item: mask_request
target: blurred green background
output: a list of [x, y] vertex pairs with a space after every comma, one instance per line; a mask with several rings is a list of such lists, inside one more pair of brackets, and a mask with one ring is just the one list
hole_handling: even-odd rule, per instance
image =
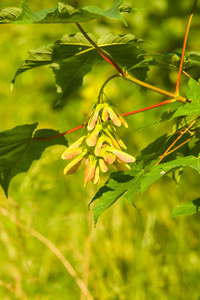
[[[60, 158], [65, 148], [61, 146], [56, 146], [46, 150], [40, 160], [33, 163], [28, 173], [16, 176], [11, 183], [8, 200], [0, 190], [0, 299], [84, 300], [89, 299], [108, 300], [185, 299], [189, 300], [200, 299], [199, 283], [200, 271], [199, 214], [189, 217], [180, 217], [174, 220], [170, 220], [171, 211], [173, 206], [196, 199], [200, 192], [199, 177], [195, 171], [188, 170], [184, 172], [178, 187], [168, 176], [163, 178], [148, 188], [142, 196], [139, 192], [135, 199], [136, 208], [132, 207], [123, 197], [102, 215], [94, 229], [92, 212], [88, 210], [88, 205], [97, 190], [90, 182], [87, 187], [83, 189], [83, 170], [69, 177], [63, 176], [63, 169], [67, 163]], [[106, 78], [114, 73], [112, 67], [106, 64], [96, 66], [90, 74], [85, 78], [83, 87], [69, 98], [63, 109], [53, 109], [52, 104], [56, 98], [53, 74], [49, 68], [42, 68], [27, 72], [17, 79], [13, 92], [10, 91], [10, 83], [16, 70], [22, 61], [27, 58], [27, 52], [31, 49], [52, 43], [66, 33], [75, 33], [78, 29], [73, 25], [33, 25], [21, 26], [11, 25], [1, 25], [0, 52], [0, 129], [6, 130], [21, 124], [39, 122], [39, 128], [52, 128], [62, 132], [82, 124], [102, 84]], [[130, 25], [126, 27], [118, 21], [102, 18], [83, 25], [85, 30], [91, 32], [97, 37], [109, 32], [122, 34], [131, 32], [145, 41], [142, 47], [148, 53], [181, 52], [185, 29], [193, 1], [142, 0], [126, 2], [141, 10], [124, 16]], [[160, 135], [171, 129], [171, 124], [163, 123], [157, 125], [145, 126], [156, 121], [167, 107], [162, 107], [154, 110], [128, 117], [129, 130], [120, 129], [119, 133], [127, 145], [129, 154], [137, 156], [143, 148]], [[163, 96], [142, 89], [120, 79], [115, 79], [106, 86], [106, 93], [122, 112], [127, 112], [165, 100]], [[178, 72], [154, 68], [149, 73], [147, 82], [174, 92]], [[53, 253], [52, 245], [45, 239], [39, 241], [35, 230], [52, 242], [64, 255], [92, 295], [84, 297], [84, 288], [80, 289], [75, 279]], [[199, 31], [200, 27], [200, 5], [198, 4], [188, 39], [187, 51], [199, 51], [200, 47]], [[107, 8], [113, 4], [115, 0], [99, 1], [86, 0], [72, 1], [66, 2], [74, 6], [98, 5], [103, 8]], [[28, 0], [28, 4], [35, 11], [57, 5], [55, 0]], [[0, 1], [0, 8], [19, 5], [19, 1]], [[83, 134], [81, 130], [67, 136], [70, 144]], [[181, 94], [185, 93], [187, 78], [181, 77]], [[188, 71], [197, 79], [200, 74], [199, 69]], [[106, 173], [102, 183], [109, 177]]]

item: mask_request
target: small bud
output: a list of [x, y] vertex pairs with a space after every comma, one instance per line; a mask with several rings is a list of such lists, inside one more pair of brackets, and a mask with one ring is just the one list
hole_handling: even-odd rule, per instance
[[110, 139], [110, 143], [109, 144], [114, 147], [120, 150], [121, 149], [118, 143], [115, 139], [111, 133], [108, 129], [104, 129], [104, 132], [108, 135]]
[[65, 167], [64, 172], [65, 175], [71, 174], [75, 173], [80, 165], [82, 160], [87, 154], [87, 150], [85, 147], [82, 152], [82, 153], [77, 156]]
[[116, 159], [116, 155], [112, 153], [106, 152], [106, 150], [104, 151], [102, 151], [101, 155], [106, 162], [111, 165], [112, 163], [113, 165], [113, 163]]
[[113, 111], [116, 113], [120, 121], [124, 126], [126, 128], [128, 128], [128, 125], [124, 117], [123, 116], [116, 107], [112, 106], [111, 106]]
[[84, 175], [84, 188], [88, 182], [93, 179], [93, 178], [95, 174], [96, 160], [94, 160], [93, 156], [90, 156], [89, 159], [89, 161], [85, 170]]
[[132, 156], [124, 152], [117, 149], [111, 147], [107, 147], [106, 151], [107, 149], [107, 151], [112, 153], [116, 155], [117, 157], [123, 161], [128, 163], [135, 162], [135, 158]]
[[93, 180], [94, 185], [95, 184], [99, 184], [100, 182], [100, 167], [98, 166], [96, 166], [95, 173]]
[[114, 132], [114, 134], [113, 132], [114, 136], [118, 143], [120, 147], [125, 148], [123, 149], [127, 149], [126, 145], [125, 145], [118, 135]]
[[99, 130], [96, 129], [98, 128], [94, 129], [92, 133], [89, 134], [86, 140], [87, 145], [90, 147], [95, 146], [97, 142], [97, 139], [99, 134]]
[[95, 126], [98, 119], [99, 113], [98, 111], [95, 111], [92, 117], [92, 118], [89, 119], [88, 123], [87, 128], [89, 131], [93, 130]]
[[68, 147], [66, 151], [69, 149], [77, 148], [85, 142], [86, 136], [87, 135], [83, 136], [80, 138], [75, 142]]
[[120, 125], [121, 127], [121, 122], [118, 117], [116, 113], [114, 112], [110, 106], [108, 108], [108, 113], [109, 111], [110, 118], [115, 125], [119, 127]]
[[118, 117], [123, 125], [124, 125], [125, 128], [128, 128], [128, 124], [125, 119], [121, 113], [120, 114], [118, 110], [118, 114], [117, 112]]
[[71, 159], [78, 155], [82, 152], [83, 148], [83, 147], [79, 148], [76, 148], [72, 149], [68, 148], [62, 155], [61, 158], [64, 159]]
[[100, 158], [102, 159], [99, 159], [99, 162], [100, 170], [105, 173], [106, 172], [108, 171], [108, 168], [104, 160], [105, 159]]
[[99, 115], [100, 110], [103, 108], [104, 104], [98, 104], [95, 108], [91, 116], [90, 118], [89, 116], [89, 120], [88, 123], [87, 128], [89, 131], [93, 130], [97, 122]]
[[81, 155], [77, 157], [73, 160], [65, 167], [64, 171], [64, 175], [67, 175], [76, 173], [76, 172], [78, 168], [81, 164], [81, 162], [83, 158], [83, 156]]
[[108, 106], [107, 105], [103, 108], [102, 117], [103, 122], [107, 122], [108, 118]]
[[98, 140], [95, 147], [94, 152], [94, 153], [96, 156], [100, 156], [101, 151], [103, 143], [107, 141], [107, 137], [105, 135], [101, 135], [101, 136]]

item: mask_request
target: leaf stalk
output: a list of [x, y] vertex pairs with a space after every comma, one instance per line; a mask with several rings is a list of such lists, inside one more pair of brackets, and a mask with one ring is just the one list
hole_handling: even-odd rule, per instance
[[[135, 114], [148, 110], [164, 105], [172, 103], [177, 101], [174, 99], [170, 99], [147, 107], [130, 112], [122, 114], [124, 117]], [[83, 124], [71, 129], [57, 135], [49, 137], [33, 137], [33, 139], [38, 140], [48, 140], [60, 137], [61, 136], [66, 135], [73, 132], [78, 130], [86, 126], [88, 124]]]
[[[179, 148], [187, 142], [185, 142], [183, 143], [177, 147], [170, 151], [170, 150], [183, 135], [191, 128], [196, 121], [195, 119], [182, 133], [178, 136], [175, 140], [167, 149], [160, 158], [158, 162], [154, 165], [157, 165], [162, 161], [164, 157], [173, 152], [177, 149]], [[188, 142], [191, 138], [186, 141]]]
[[85, 37], [97, 51], [104, 59], [108, 62], [123, 76], [124, 71], [122, 69], [115, 61], [114, 59], [99, 47], [88, 35], [84, 30], [80, 24], [78, 23], [76, 23], [76, 25], [81, 32]]
[[127, 73], [124, 73], [124, 77], [125, 79], [134, 83], [141, 86], [156, 92], [171, 98], [175, 100], [176, 101], [184, 103], [188, 100], [186, 98], [176, 94], [172, 93], [169, 92], [159, 88], [151, 85], [142, 81], [139, 80], [133, 77]]

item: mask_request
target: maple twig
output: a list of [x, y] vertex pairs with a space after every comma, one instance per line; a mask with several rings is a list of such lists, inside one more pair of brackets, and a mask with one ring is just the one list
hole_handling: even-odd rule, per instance
[[85, 37], [104, 59], [108, 62], [123, 76], [124, 73], [120, 66], [118, 65], [114, 59], [99, 47], [89, 36], [84, 30], [80, 24], [78, 23], [76, 23], [76, 25], [79, 29], [81, 32]]
[[183, 70], [182, 73], [185, 74], [189, 79], [191, 76], [191, 75], [187, 73], [187, 72]]
[[[124, 117], [135, 114], [148, 110], [164, 105], [169, 104], [175, 102], [175, 100], [174, 99], [170, 99], [147, 107], [130, 112], [122, 114]], [[33, 139], [38, 140], [49, 140], [63, 136], [78, 130], [84, 127], [87, 124], [83, 124], [71, 129], [66, 131], [62, 133], [58, 134], [54, 136], [48, 137], [33, 137]]]
[[184, 58], [186, 46], [188, 35], [192, 19], [197, 3], [197, 0], [195, 0], [194, 3], [191, 14], [190, 15], [187, 25], [184, 39], [182, 51], [181, 61], [180, 63], [178, 76], [176, 85], [175, 94], [178, 95], [179, 93], [179, 89], [181, 73], [182, 71]]
[[[184, 134], [185, 133], [189, 130], [190, 126], [191, 128], [192, 126], [196, 121], [197, 120], [193, 120], [193, 122], [179, 135], [175, 140], [167, 149], [163, 154], [164, 155], [160, 156], [159, 162], [158, 162], [154, 165], [157, 165], [161, 162], [163, 158], [169, 154], [169, 150], [174, 146], [174, 145]], [[171, 151], [170, 152], [171, 153], [176, 150], [176, 148]]]
[[183, 97], [174, 93], [171, 93], [162, 89], [156, 87], [152, 85], [146, 83], [142, 81], [135, 78], [129, 74], [123, 71], [122, 69], [112, 57], [103, 50], [94, 42], [84, 30], [79, 23], [76, 23], [76, 25], [84, 36], [105, 60], [109, 63], [120, 73], [123, 78], [134, 83], [151, 90], [171, 98], [176, 99], [176, 101], [179, 101], [184, 103], [186, 102], [186, 98]]
[[130, 112], [126, 113], [123, 114], [124, 117], [135, 114], [148, 110], [164, 105], [169, 104], [175, 102], [175, 100], [173, 99], [168, 99], [170, 100], [166, 100], [164, 101], [150, 106], [140, 109]]
[[[167, 100], [154, 105], [150, 106], [137, 110], [127, 113], [123, 114], [123, 116], [126, 116], [138, 113], [170, 103], [177, 101], [184, 103], [188, 100], [186, 98], [179, 95], [178, 94], [180, 79], [181, 72], [185, 73], [185, 75], [190, 76], [184, 71], [182, 71], [184, 55], [186, 46], [187, 39], [191, 22], [197, 2], [197, 0], [195, 0], [189, 20], [187, 25], [186, 32], [183, 45], [183, 49], [182, 54], [178, 77], [176, 87], [175, 93], [171, 93], [162, 89], [156, 87], [144, 82], [137, 79], [133, 77], [129, 74], [123, 71], [121, 68], [112, 57], [105, 52], [92, 40], [84, 30], [79, 23], [76, 23], [77, 26], [82, 33], [86, 38], [94, 47], [103, 58], [107, 61], [127, 80], [139, 85], [156, 92], [162, 94], [171, 98], [170, 100]], [[48, 140], [56, 138], [67, 134], [80, 129], [84, 127], [84, 123], [72, 129], [51, 137], [33, 137], [33, 139], [40, 140]], [[107, 83], [113, 78], [118, 76], [120, 75], [113, 75], [104, 83], [103, 88], [104, 88]]]
[[176, 150], [181, 147], [188, 142], [193, 138], [193, 136], [191, 137], [178, 146], [174, 148], [174, 149], [168, 152], [165, 156], [169, 155], [170, 154]]
[[126, 73], [125, 74], [124, 78], [127, 80], [137, 84], [138, 85], [142, 86], [146, 88], [154, 91], [158, 93], [162, 94], [166, 96], [174, 99], [179, 102], [185, 103], [187, 100], [186, 98], [179, 95], [174, 94], [159, 88], [151, 85], [142, 81], [139, 80], [131, 76], [130, 74]]
[[103, 84], [101, 87], [98, 98], [100, 101], [100, 98], [103, 93], [103, 91], [105, 87], [109, 81], [116, 77], [121, 77], [121, 75], [117, 74], [115, 74], [113, 75], [108, 78], [107, 79]]

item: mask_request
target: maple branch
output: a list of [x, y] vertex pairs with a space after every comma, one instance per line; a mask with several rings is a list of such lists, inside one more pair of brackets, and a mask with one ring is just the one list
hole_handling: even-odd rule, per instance
[[193, 137], [193, 136], [189, 138], [185, 141], [176, 147], [172, 150], [166, 153], [168, 154], [164, 155], [166, 156], [172, 153], [177, 150], [177, 149], [181, 147], [185, 144], [189, 142]]
[[85, 37], [93, 46], [102, 57], [108, 62], [123, 76], [124, 76], [124, 72], [118, 64], [117, 64], [113, 58], [104, 51], [92, 40], [84, 30], [79, 23], [75, 23], [77, 27], [78, 27], [81, 32]]
[[130, 74], [126, 73], [125, 72], [124, 77], [125, 79], [134, 83], [141, 86], [154, 91], [161, 94], [174, 99], [179, 102], [185, 103], [187, 100], [186, 98], [181, 96], [174, 93], [171, 93], [162, 89], [156, 87], [144, 82], [137, 79], [131, 76]]
[[135, 114], [148, 110], [164, 105], [169, 104], [175, 102], [175, 100], [173, 99], [168, 99], [170, 100], [166, 100], [164, 101], [150, 106], [140, 109], [130, 112], [126, 113], [123, 114], [124, 117]]
[[177, 101], [185, 103], [186, 102], [186, 98], [183, 97], [173, 93], [171, 93], [162, 89], [156, 87], [152, 85], [148, 84], [133, 77], [127, 73], [122, 70], [122, 69], [113, 58], [98, 46], [88, 35], [84, 30], [79, 23], [76, 23], [76, 25], [84, 36], [104, 59], [109, 63], [120, 73], [123, 78], [139, 85], [146, 88], [166, 96], [175, 99]]
[[183, 65], [184, 58], [186, 46], [188, 35], [192, 19], [197, 3], [197, 0], [195, 0], [194, 3], [191, 14], [190, 15], [189, 19], [187, 24], [186, 31], [183, 44], [181, 60], [179, 68], [179, 71], [176, 85], [175, 94], [178, 95], [179, 93], [180, 78], [181, 76]]
[[[135, 114], [148, 110], [164, 105], [172, 103], [176, 101], [175, 99], [170, 99], [147, 107], [130, 112], [129, 112], [122, 114], [124, 117]], [[66, 131], [62, 133], [58, 134], [54, 136], [48, 137], [33, 137], [33, 139], [38, 140], [49, 140], [63, 136], [75, 131], [76, 131], [84, 127], [85, 125], [86, 124], [82, 124], [72, 129]]]

